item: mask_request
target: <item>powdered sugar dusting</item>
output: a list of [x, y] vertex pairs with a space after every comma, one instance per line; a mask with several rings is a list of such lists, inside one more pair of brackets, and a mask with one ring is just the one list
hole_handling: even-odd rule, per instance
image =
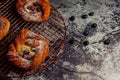
[[34, 42], [35, 41], [31, 39], [27, 39], [26, 42], [29, 44], [33, 44]]
[[40, 45], [40, 46], [37, 47], [39, 50], [40, 51], [44, 48], [45, 44], [45, 42], [41, 40], [39, 41]]
[[33, 32], [28, 32], [27, 36], [28, 35], [30, 37], [36, 37], [38, 35]]

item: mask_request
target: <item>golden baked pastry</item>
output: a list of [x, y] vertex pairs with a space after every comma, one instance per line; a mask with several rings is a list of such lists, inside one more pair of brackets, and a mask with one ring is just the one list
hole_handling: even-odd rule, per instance
[[16, 37], [14, 42], [10, 45], [7, 56], [9, 57], [7, 58], [17, 66], [24, 69], [30, 69], [30, 70], [34, 69], [40, 65], [45, 59], [48, 56], [49, 52], [49, 45], [48, 40], [41, 35], [36, 34], [27, 29], [23, 29], [17, 37]]
[[5, 37], [9, 30], [10, 24], [9, 20], [5, 17], [4, 16], [0, 16], [0, 40], [4, 37]]
[[47, 20], [50, 14], [50, 4], [48, 0], [17, 0], [17, 1], [16, 5], [17, 9], [18, 12], [25, 21], [40, 22]]

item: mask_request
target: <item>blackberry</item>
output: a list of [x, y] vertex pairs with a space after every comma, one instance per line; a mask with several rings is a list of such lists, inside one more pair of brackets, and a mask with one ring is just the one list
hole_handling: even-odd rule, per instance
[[39, 2], [35, 2], [34, 1], [33, 6], [39, 6], [40, 5]]
[[89, 30], [85, 30], [83, 33], [84, 36], [88, 36], [89, 34]]
[[83, 42], [84, 46], [85, 46], [89, 45], [89, 41], [85, 41]]
[[75, 16], [71, 16], [69, 19], [70, 21], [74, 21], [75, 20]]
[[91, 16], [94, 16], [94, 12], [91, 12], [87, 15]]
[[97, 27], [97, 23], [95, 23], [91, 24], [92, 29], [93, 28], [96, 28]]
[[85, 14], [80, 17], [83, 19], [85, 19], [89, 16]]
[[106, 39], [106, 41], [105, 39], [103, 43], [106, 45], [110, 44], [110, 39]]

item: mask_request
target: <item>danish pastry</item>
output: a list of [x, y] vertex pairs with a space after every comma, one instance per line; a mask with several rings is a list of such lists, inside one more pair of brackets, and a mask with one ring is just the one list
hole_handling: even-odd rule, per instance
[[30, 70], [34, 69], [42, 63], [48, 55], [49, 53], [49, 44], [48, 40], [41, 35], [36, 34], [31, 31], [27, 29], [23, 29], [17, 37], [16, 37], [14, 42], [10, 45], [7, 56], [9, 57], [7, 58], [17, 66], [21, 68], [26, 70]]
[[50, 14], [50, 4], [48, 0], [17, 0], [17, 4], [16, 5], [18, 13], [20, 14], [25, 21], [37, 22], [41, 22], [47, 20]]
[[9, 30], [10, 24], [9, 20], [5, 17], [4, 16], [0, 16], [0, 40], [7, 34]]

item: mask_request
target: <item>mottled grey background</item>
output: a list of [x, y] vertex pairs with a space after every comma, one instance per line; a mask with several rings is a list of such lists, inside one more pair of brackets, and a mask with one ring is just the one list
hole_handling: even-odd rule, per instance
[[[120, 44], [119, 46], [120, 40], [120, 0], [50, 0], [51, 4], [58, 9], [59, 12], [61, 13], [65, 20], [67, 28], [67, 37], [64, 48], [61, 52], [59, 59], [59, 61], [55, 64], [51, 66], [46, 70], [42, 73], [38, 73], [29, 77], [17, 79], [12, 79], [15, 80], [120, 80]], [[87, 16], [90, 12], [94, 12], [94, 16], [90, 16], [89, 15], [87, 19], [82, 19], [80, 15], [87, 14]], [[110, 38], [110, 44], [108, 45], [104, 45], [103, 42], [106, 38]], [[91, 25], [92, 23], [96, 23], [98, 24], [97, 28], [94, 29], [90, 27], [90, 23]], [[84, 37], [83, 32], [86, 29], [90, 30], [89, 31], [89, 35]], [[76, 17], [74, 21], [70, 21], [68, 18], [72, 16]], [[89, 45], [85, 46], [83, 44], [85, 40], [89, 41]]]

